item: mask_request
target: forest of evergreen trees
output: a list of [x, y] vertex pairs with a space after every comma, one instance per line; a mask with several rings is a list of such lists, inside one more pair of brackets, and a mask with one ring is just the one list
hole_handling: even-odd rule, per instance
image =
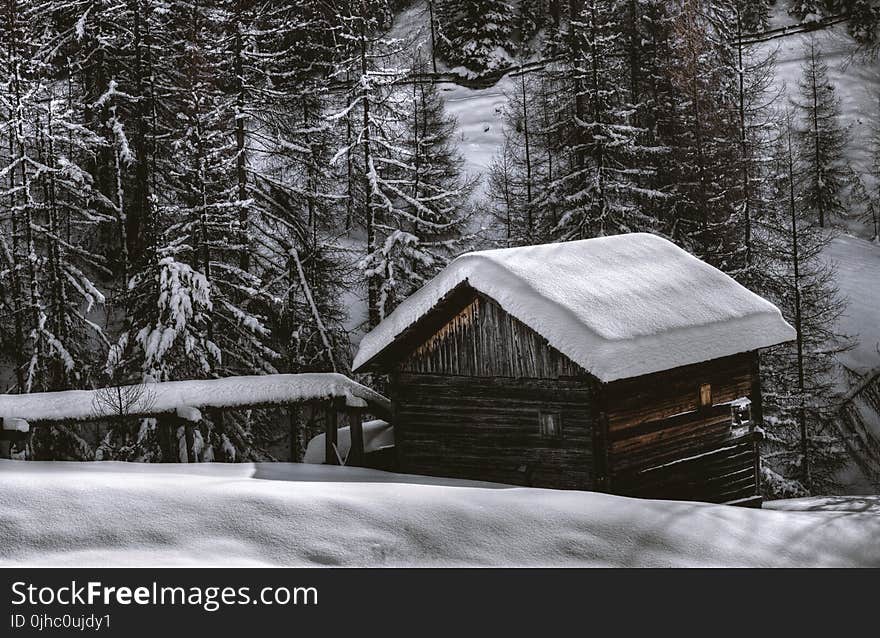
[[[877, 221], [880, 199], [880, 131], [876, 134], [874, 175], [858, 175], [846, 162], [847, 128], [819, 48], [810, 39], [796, 100], [784, 99], [773, 85], [774, 57], [743, 43], [743, 35], [765, 29], [772, 2], [737, 0], [426, 0], [431, 44], [390, 36], [401, 0], [209, 0], [187, 3], [152, 0], [4, 0], [0, 34], [0, 347], [9, 393], [267, 372], [346, 371], [351, 359], [350, 333], [376, 325], [392, 308], [457, 255], [469, 249], [576, 239], [643, 230], [664, 235], [778, 304], [799, 334], [797, 342], [762, 357], [767, 437], [765, 482], [777, 495], [828, 490], [846, 455], [830, 420], [835, 397], [835, 355], [851, 343], [834, 328], [844, 307], [821, 253], [841, 219], [857, 210]], [[468, 176], [434, 76], [438, 64], [479, 72], [538, 59], [546, 62], [533, 72], [516, 74], [504, 115], [505, 143], [485, 176]], [[270, 458], [271, 425], [249, 417], [239, 423], [205, 426], [203, 438], [218, 460]], [[796, 18], [845, 14], [851, 35], [867, 47], [875, 41], [880, 9], [869, 0], [794, 2]], [[107, 430], [100, 445], [100, 459], [155, 460], [155, 433], [144, 423]], [[94, 459], [97, 446], [61, 427], [40, 429], [31, 442], [31, 458]]]

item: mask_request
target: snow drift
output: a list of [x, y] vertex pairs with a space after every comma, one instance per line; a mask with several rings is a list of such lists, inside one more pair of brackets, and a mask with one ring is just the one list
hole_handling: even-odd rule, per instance
[[546, 338], [548, 343], [601, 380], [610, 381], [640, 375], [772, 346], [795, 338], [795, 332], [774, 305], [738, 284], [735, 280], [661, 237], [643, 232], [569, 242], [474, 252], [458, 257], [436, 277], [400, 304], [384, 321], [362, 339], [353, 367], [356, 372], [366, 366], [403, 332], [427, 314], [448, 293], [464, 282], [493, 299], [507, 312]]
[[754, 510], [709, 504], [641, 500], [588, 492], [558, 491], [395, 474], [357, 468], [288, 464], [195, 464], [55, 463], [1, 461], [0, 530], [0, 565], [117, 565], [228, 565], [466, 566], [495, 565], [550, 566], [880, 566], [880, 508], [864, 508], [864, 497], [847, 509], [836, 498], [824, 512], [822, 502], [796, 502], [793, 512]]

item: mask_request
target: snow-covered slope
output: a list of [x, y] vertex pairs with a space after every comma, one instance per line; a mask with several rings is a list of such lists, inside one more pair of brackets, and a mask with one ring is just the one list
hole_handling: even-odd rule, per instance
[[876, 509], [847, 511], [838, 503], [829, 511], [765, 511], [704, 504], [631, 499], [595, 493], [534, 489], [393, 474], [354, 468], [288, 464], [200, 464], [194, 465], [99, 463], [86, 464], [0, 461], [0, 534], [0, 565], [212, 565], [347, 565], [700, 566], [880, 566], [880, 517]]
[[[487, 88], [473, 89], [450, 83], [440, 84], [441, 90], [447, 113], [455, 117], [459, 136], [458, 145], [464, 159], [466, 172], [471, 176], [484, 175], [504, 143], [503, 110], [507, 103], [507, 93], [513, 89], [513, 82], [510, 77], [506, 76], [493, 86]], [[479, 190], [475, 195], [483, 193]]]
[[[825, 255], [834, 263], [836, 274], [835, 282], [841, 295], [847, 302], [847, 307], [837, 329], [854, 340], [855, 346], [850, 350], [839, 355], [841, 364], [863, 376], [880, 367], [880, 245], [847, 235], [842, 235], [834, 239], [826, 249]], [[880, 449], [880, 415], [861, 395], [853, 397], [852, 407], [861, 417], [862, 426], [853, 428], [855, 422], [842, 418], [839, 423], [854, 447], [854, 457], [860, 461], [851, 463], [838, 477], [849, 493], [870, 493], [877, 490], [868, 477], [880, 470], [873, 450]], [[842, 374], [839, 386], [842, 392], [852, 392]]]
[[[880, 118], [878, 103], [880, 96], [880, 61], [867, 58], [859, 52], [853, 40], [846, 32], [846, 24], [841, 24], [812, 33], [826, 63], [840, 101], [842, 122], [851, 127], [851, 138], [848, 146], [847, 155], [853, 167], [864, 174], [870, 166], [869, 130]], [[796, 93], [804, 61], [804, 44], [811, 35], [800, 35], [776, 39], [764, 45], [766, 51], [776, 51], [776, 82], [789, 96]], [[774, 10], [771, 27], [793, 24], [794, 19], [786, 13], [791, 2], [778, 2]]]
[[833, 239], [824, 254], [835, 264], [836, 282], [840, 293], [847, 300], [847, 308], [839, 326], [840, 331], [858, 341], [856, 347], [840, 356], [841, 362], [861, 374], [880, 366], [880, 299], [880, 245], [848, 235], [842, 235]]

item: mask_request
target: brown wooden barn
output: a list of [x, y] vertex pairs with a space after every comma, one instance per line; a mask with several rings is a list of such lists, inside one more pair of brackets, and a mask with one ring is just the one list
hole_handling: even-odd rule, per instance
[[775, 306], [743, 287], [728, 276], [662, 238], [648, 234], [631, 234], [565, 243], [477, 252], [461, 256], [401, 305], [363, 339], [353, 368], [388, 374], [399, 469], [403, 472], [484, 480], [544, 487], [608, 491], [623, 495], [718, 502], [760, 503], [758, 442], [761, 406], [757, 351], [793, 339], [795, 334]]

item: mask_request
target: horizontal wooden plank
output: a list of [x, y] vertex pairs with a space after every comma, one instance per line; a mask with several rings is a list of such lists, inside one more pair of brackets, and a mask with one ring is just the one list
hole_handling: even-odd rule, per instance
[[701, 445], [697, 442], [689, 448], [662, 448], [658, 449], [648, 448], [637, 455], [629, 455], [623, 458], [613, 458], [612, 475], [617, 476], [643, 472], [666, 465], [690, 462], [712, 463], [719, 459], [734, 458], [741, 454], [751, 454], [754, 449], [753, 443], [745, 441], [740, 443], [733, 443], [728, 440]]
[[713, 406], [706, 408], [677, 414], [671, 417], [646, 421], [623, 428], [619, 427], [609, 431], [609, 441], [616, 442], [645, 437], [647, 441], [654, 435], [667, 436], [672, 432], [709, 423], [726, 423], [729, 427], [731, 420], [731, 411], [729, 406]]
[[716, 405], [728, 402], [740, 397], [751, 395], [753, 376], [752, 362], [753, 352], [717, 360], [612, 383], [603, 387], [608, 407], [609, 431], [638, 427], [648, 422], [654, 422], [699, 410], [699, 388], [704, 384], [710, 384], [712, 391], [712, 403]]
[[[508, 482], [533, 486], [584, 489], [591, 487], [592, 469], [591, 386], [581, 382], [524, 379], [472, 378], [467, 380], [431, 375], [395, 375], [392, 391], [396, 413], [396, 435], [401, 471], [423, 474]], [[563, 436], [559, 439], [546, 439], [541, 436], [539, 414], [543, 411], [558, 413], [561, 418]]]
[[755, 472], [755, 446], [754, 437], [747, 435], [728, 440], [728, 445], [706, 450], [694, 456], [681, 458], [662, 464], [654, 464], [656, 459], [642, 459], [641, 464], [622, 469], [618, 466], [616, 473], [612, 476], [612, 488], [615, 493], [650, 498], [666, 498], [723, 502], [757, 493], [758, 484]]

